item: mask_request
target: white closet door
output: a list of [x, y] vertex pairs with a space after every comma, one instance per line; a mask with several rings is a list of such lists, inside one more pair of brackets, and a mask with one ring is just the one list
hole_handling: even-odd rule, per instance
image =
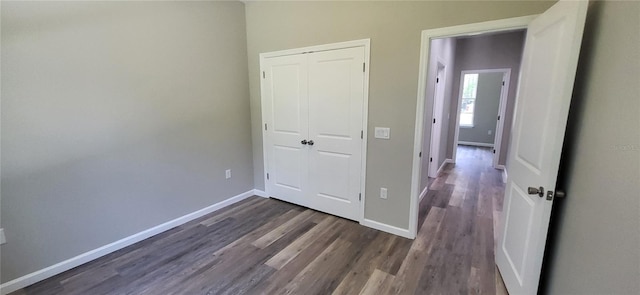
[[364, 59], [364, 47], [356, 47], [308, 54], [309, 68], [309, 138], [314, 144], [309, 146], [309, 194], [312, 208], [349, 219], [359, 220], [360, 204], [359, 200], [362, 163], [362, 144], [361, 133], [363, 129], [364, 77], [363, 67]]
[[288, 56], [266, 58], [263, 64], [263, 81], [262, 85], [263, 101], [263, 119], [267, 126], [263, 126], [265, 138], [265, 156], [268, 160], [267, 165], [268, 178], [266, 182], [267, 192], [279, 199], [309, 207], [308, 194], [308, 146], [300, 143], [308, 137], [308, 87], [307, 59], [306, 55], [293, 55]]

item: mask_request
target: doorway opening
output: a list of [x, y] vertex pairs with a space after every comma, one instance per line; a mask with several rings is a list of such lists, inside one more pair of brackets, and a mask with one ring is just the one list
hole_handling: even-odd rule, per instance
[[[500, 220], [504, 193], [505, 169], [509, 139], [509, 133], [513, 117], [520, 67], [526, 35], [526, 29], [510, 29], [505, 31], [495, 31], [467, 36], [444, 37], [431, 39], [426, 82], [422, 151], [425, 156], [421, 161], [426, 169], [422, 171], [420, 202], [417, 206], [420, 212], [430, 212], [434, 206], [452, 212], [462, 212], [460, 218], [474, 223], [474, 234], [470, 240], [464, 235], [451, 238], [457, 242], [486, 247], [485, 254], [493, 260], [495, 244], [502, 227]], [[494, 268], [484, 270], [483, 278], [498, 282], [503, 282]], [[464, 228], [460, 223], [449, 220], [442, 226]], [[418, 215], [417, 229], [421, 229], [420, 221], [427, 217]]]
[[[475, 274], [482, 273], [497, 274], [491, 267], [497, 267], [510, 293], [532, 294], [537, 291], [544, 254], [551, 210], [555, 198], [565, 196], [556, 185], [566, 123], [578, 61], [578, 57], [588, 6], [587, 1], [560, 1], [540, 15], [523, 18], [517, 18], [423, 31], [422, 40], [417, 104], [412, 186], [409, 230], [424, 238], [431, 237], [431, 226], [418, 232], [418, 212], [422, 203], [441, 213], [437, 208], [444, 209], [444, 221], [448, 216], [453, 223], [458, 222], [459, 234], [452, 236], [465, 238], [471, 227], [473, 233], [485, 237], [472, 241], [472, 249], [480, 248], [483, 253], [478, 256], [484, 261], [485, 270], [477, 269]], [[502, 132], [510, 135], [508, 165], [510, 174], [503, 188], [498, 192], [491, 188], [481, 188], [483, 184], [498, 185], [504, 183], [482, 177], [494, 169], [481, 171], [479, 178], [468, 180], [465, 193], [456, 192], [450, 182], [459, 180], [440, 177], [431, 185], [442, 185], [442, 198], [424, 198], [433, 202], [419, 202], [419, 195], [424, 133], [431, 125], [423, 126], [425, 107], [431, 106], [427, 96], [434, 91], [427, 91], [428, 78], [433, 75], [428, 66], [433, 63], [429, 56], [435, 48], [431, 44], [435, 39], [465, 36], [471, 38], [481, 34], [503, 32], [517, 29], [527, 29], [522, 56], [522, 69], [511, 71], [520, 79], [517, 98], [512, 132]], [[503, 229], [498, 231], [499, 241], [488, 238], [487, 232], [497, 232], [490, 226], [478, 231], [477, 224], [490, 224], [496, 220], [503, 224]], [[491, 209], [502, 208], [502, 200], [505, 208], [497, 219], [491, 215]], [[501, 196], [494, 205], [490, 204], [488, 196]], [[460, 203], [469, 207], [475, 214], [462, 210], [458, 207]], [[432, 219], [442, 217], [435, 213], [427, 213]], [[449, 233], [449, 224], [438, 224], [439, 228], [445, 227]], [[476, 167], [471, 167], [472, 175], [478, 175]]]
[[506, 30], [431, 39], [425, 87], [421, 153], [425, 155], [421, 160], [420, 199], [425, 196], [431, 183], [450, 165], [463, 161], [467, 157], [457, 158], [458, 146], [472, 146], [484, 148], [491, 154], [486, 162], [486, 166], [502, 170], [503, 178], [506, 179], [506, 162], [508, 151], [509, 137], [515, 104], [518, 78], [526, 33], [526, 29], [515, 29], [511, 28]]
[[[493, 154], [491, 164], [494, 168], [504, 170], [508, 146], [509, 134], [505, 134], [505, 123], [510, 125], [513, 115], [515, 96], [515, 91], [510, 94], [511, 74], [512, 67], [519, 68], [522, 51], [520, 46], [505, 48], [512, 53], [512, 57], [501, 61], [502, 64], [512, 64], [510, 68], [497, 69], [465, 70], [461, 71], [457, 108], [453, 141], [452, 158], [453, 163], [457, 162], [457, 152], [459, 146], [471, 146], [487, 148]], [[514, 42], [524, 41], [524, 32], [509, 32], [504, 35], [505, 39], [515, 38]], [[483, 39], [492, 37], [479, 37]], [[514, 80], [517, 82], [517, 76]]]
[[[436, 207], [459, 214], [459, 220], [445, 220], [442, 226], [456, 228], [456, 232], [464, 231], [465, 224], [473, 223], [475, 231], [472, 236], [461, 235], [462, 239], [471, 244], [481, 240], [486, 241], [483, 247], [488, 254], [482, 257], [493, 260], [498, 221], [501, 215], [504, 186], [502, 169], [505, 165], [518, 81], [527, 25], [531, 18], [526, 17], [515, 19], [479, 24], [444, 29], [440, 32], [428, 31], [423, 32], [423, 41], [419, 92], [424, 94], [418, 101], [417, 117], [423, 121], [422, 126], [416, 126], [416, 150], [422, 157], [418, 159], [419, 165], [414, 164], [414, 184], [411, 203], [410, 232], [422, 233], [421, 224], [426, 214]], [[486, 278], [500, 278], [496, 269], [485, 269]], [[451, 236], [452, 241], [459, 238]]]

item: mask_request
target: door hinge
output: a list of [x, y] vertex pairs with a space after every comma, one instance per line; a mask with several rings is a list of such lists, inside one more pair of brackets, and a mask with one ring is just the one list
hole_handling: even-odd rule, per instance
[[429, 162], [432, 162], [433, 158], [431, 157], [430, 156]]
[[363, 139], [363, 130], [361, 130], [361, 139]]
[[500, 118], [500, 115], [498, 115], [497, 120], [500, 120], [501, 116]]
[[262, 72], [263, 76], [263, 79], [266, 78], [265, 71]]
[[267, 180], [269, 180], [269, 178], [270, 180], [269, 173], [266, 174]]
[[359, 201], [363, 200], [362, 199], [361, 193], [359, 193]]
[[437, 78], [436, 81], [436, 83], [439, 83], [439, 78]]
[[419, 152], [419, 157], [423, 156], [422, 155], [422, 152]]
[[433, 121], [434, 125], [436, 123], [436, 119], [434, 117]]
[[497, 153], [496, 152], [495, 148], [494, 150], [493, 148], [493, 154]]
[[267, 130], [268, 129], [267, 124], [266, 122], [265, 124], [265, 130]]
[[363, 63], [363, 72], [365, 72], [366, 67], [366, 63]]
[[504, 86], [505, 85], [505, 81], [502, 81], [502, 85]]

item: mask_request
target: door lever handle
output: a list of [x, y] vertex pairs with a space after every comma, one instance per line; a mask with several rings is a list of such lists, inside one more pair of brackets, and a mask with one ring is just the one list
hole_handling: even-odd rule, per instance
[[538, 188], [532, 187], [528, 187], [527, 192], [531, 195], [536, 195], [536, 194], [540, 197], [544, 197], [544, 189], [542, 186]]

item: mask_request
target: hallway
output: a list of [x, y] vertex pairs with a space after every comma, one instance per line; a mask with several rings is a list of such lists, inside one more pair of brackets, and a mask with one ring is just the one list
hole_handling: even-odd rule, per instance
[[502, 171], [491, 168], [492, 158], [491, 149], [458, 145], [456, 164], [448, 164], [442, 173], [430, 185], [428, 193], [420, 202], [419, 225], [423, 226], [423, 221], [433, 213], [444, 216], [435, 237], [422, 237], [426, 231], [420, 227], [417, 240], [424, 238], [434, 244], [426, 261], [426, 268], [422, 276], [432, 283], [426, 293], [430, 294], [444, 292], [484, 294], [507, 294], [494, 263], [494, 252], [502, 207], [504, 184], [502, 180]]

